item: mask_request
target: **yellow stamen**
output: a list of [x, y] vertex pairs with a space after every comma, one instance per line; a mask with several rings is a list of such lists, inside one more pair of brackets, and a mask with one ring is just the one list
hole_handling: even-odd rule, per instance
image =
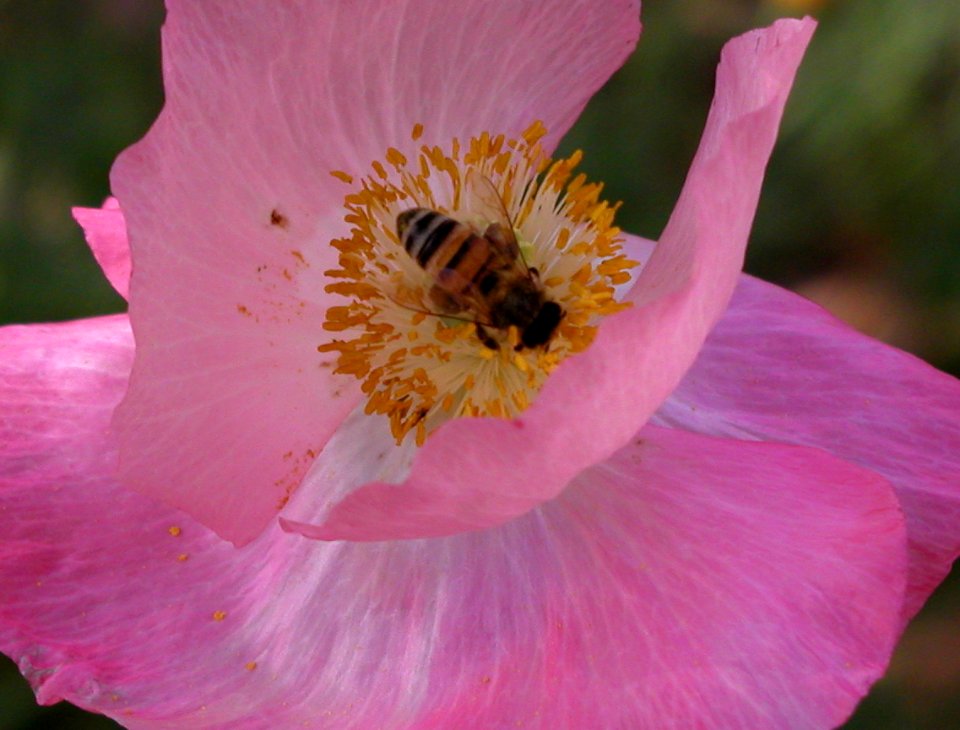
[[387, 149], [386, 157], [387, 161], [397, 169], [401, 168], [407, 164], [407, 158], [398, 150], [392, 147]]
[[[599, 318], [627, 307], [614, 299], [614, 286], [629, 280], [634, 263], [620, 252], [620, 231], [612, 225], [617, 207], [600, 199], [601, 187], [575, 171], [583, 156], [579, 150], [566, 159], [551, 160], [540, 145], [548, 130], [538, 121], [529, 126], [517, 140], [486, 132], [468, 140], [452, 140], [447, 149], [426, 145], [404, 152], [391, 146], [345, 198], [345, 220], [351, 227], [350, 236], [331, 242], [340, 254], [339, 268], [326, 272], [332, 280], [326, 290], [347, 297], [350, 303], [329, 308], [324, 328], [338, 337], [317, 347], [319, 353], [338, 352], [335, 372], [357, 376], [367, 397], [365, 412], [386, 416], [397, 443], [410, 436], [422, 445], [436, 427], [453, 417], [513, 417], [527, 408], [547, 377], [565, 358], [591, 345]], [[437, 283], [402, 247], [396, 230], [398, 213], [416, 207], [429, 208], [473, 227], [480, 236], [491, 222], [489, 207], [479, 206], [466, 180], [471, 169], [487, 178], [497, 190], [521, 248], [523, 261], [517, 263], [518, 276], [525, 276], [523, 265], [537, 269], [547, 299], [561, 305], [565, 315], [545, 347], [523, 348], [520, 329], [512, 325], [502, 331], [484, 323], [490, 315], [469, 306], [449, 317], [440, 312], [430, 296]], [[423, 124], [414, 125], [410, 139], [419, 140], [424, 132]], [[330, 174], [352, 185], [352, 177], [338, 170]]]

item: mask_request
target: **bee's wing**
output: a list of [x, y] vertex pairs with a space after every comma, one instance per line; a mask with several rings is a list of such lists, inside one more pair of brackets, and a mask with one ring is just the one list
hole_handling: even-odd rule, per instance
[[480, 233], [485, 236], [495, 250], [510, 262], [520, 261], [525, 269], [527, 265], [522, 256], [513, 225], [499, 192], [490, 179], [474, 168], [470, 168], [466, 175], [464, 188], [466, 197], [464, 206], [471, 214], [481, 218], [488, 222], [486, 229]]
[[[414, 312], [430, 316], [451, 319], [466, 322], [472, 322], [482, 325], [493, 326], [489, 320], [488, 309], [483, 302], [478, 302], [479, 306], [475, 305], [471, 294], [464, 297], [453, 297], [440, 286], [435, 284], [428, 293], [429, 303], [421, 302], [419, 307], [410, 303], [406, 303], [388, 294], [388, 298], [399, 307]], [[474, 316], [464, 316], [469, 314]]]
[[479, 291], [476, 286], [455, 269], [446, 268], [439, 271], [436, 278], [436, 283], [429, 295], [432, 303], [444, 312], [444, 317], [462, 312], [470, 312], [479, 323], [491, 326], [490, 306], [488, 300]]

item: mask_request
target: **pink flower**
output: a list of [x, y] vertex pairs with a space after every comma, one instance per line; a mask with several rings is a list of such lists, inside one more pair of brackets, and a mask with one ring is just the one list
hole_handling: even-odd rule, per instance
[[[644, 266], [628, 276], [606, 208], [561, 165], [553, 171], [581, 212], [522, 197], [523, 165], [536, 163], [540, 119], [549, 133], [539, 143], [549, 152], [592, 94], [629, 54], [639, 34], [638, 3], [624, 1], [473, 2], [171, 2], [164, 35], [166, 108], [145, 139], [121, 155], [111, 179], [120, 204], [76, 213], [97, 258], [117, 290], [130, 297], [130, 316], [0, 329], [0, 591], [0, 646], [33, 682], [41, 703], [65, 698], [136, 728], [459, 728], [828, 727], [840, 723], [883, 671], [900, 630], [946, 573], [960, 546], [960, 385], [905, 354], [860, 336], [793, 294], [740, 275], [744, 248], [787, 93], [815, 23], [787, 20], [732, 40], [723, 52], [713, 109], [675, 212], [657, 245], [627, 235], [622, 246]], [[417, 172], [421, 155], [457, 171], [428, 178], [438, 208], [469, 215], [452, 198], [470, 168], [483, 169], [508, 208], [521, 246], [566, 314], [547, 348], [512, 349], [506, 328], [486, 350], [470, 325], [424, 321], [364, 283], [426, 274], [407, 258], [386, 259], [404, 169]], [[359, 362], [365, 378], [399, 350], [393, 336], [445, 338], [465, 357], [491, 359], [457, 368], [446, 391], [443, 356], [415, 371], [411, 344], [396, 377], [368, 385], [337, 371]], [[383, 337], [372, 350], [349, 344], [335, 324], [371, 311]], [[533, 373], [505, 387], [515, 405], [464, 396], [501, 386], [462, 382], [468, 373], [516, 374]], [[570, 256], [595, 256], [613, 263], [578, 272]], [[350, 241], [372, 246], [364, 259]]]

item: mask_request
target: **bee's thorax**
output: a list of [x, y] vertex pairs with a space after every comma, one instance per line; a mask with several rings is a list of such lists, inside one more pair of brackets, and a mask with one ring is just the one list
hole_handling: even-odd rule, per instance
[[530, 278], [517, 278], [504, 288], [502, 297], [496, 299], [491, 309], [492, 324], [497, 328], [505, 329], [512, 325], [521, 330], [525, 329], [536, 317], [544, 302], [544, 295], [542, 291]]

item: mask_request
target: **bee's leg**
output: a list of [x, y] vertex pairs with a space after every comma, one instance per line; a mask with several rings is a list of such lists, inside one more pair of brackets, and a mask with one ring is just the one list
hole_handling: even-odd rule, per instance
[[463, 310], [459, 304], [450, 294], [437, 284], [433, 284], [428, 294], [429, 298], [439, 311], [448, 314], [455, 314]]
[[476, 333], [482, 344], [489, 349], [495, 351], [499, 350], [499, 343], [486, 331], [482, 325], [476, 323]]
[[530, 267], [528, 270], [532, 277], [538, 282], [539, 282], [540, 278], [538, 269], [534, 267]]

